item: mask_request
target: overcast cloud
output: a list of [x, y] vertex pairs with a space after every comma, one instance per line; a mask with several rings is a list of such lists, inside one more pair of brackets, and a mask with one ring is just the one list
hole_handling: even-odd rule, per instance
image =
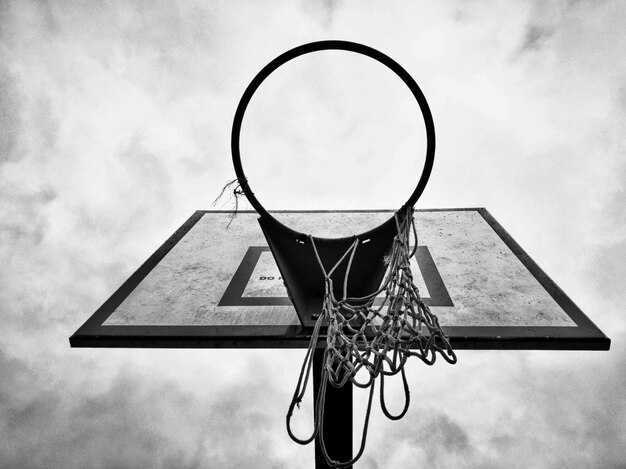
[[[291, 443], [284, 428], [284, 417], [304, 352], [69, 349], [68, 337], [158, 245], [196, 209], [206, 209], [233, 172], [229, 144], [232, 116], [244, 88], [263, 65], [286, 49], [312, 40], [346, 39], [374, 46], [400, 62], [421, 86], [433, 111], [438, 138], [435, 170], [418, 207], [486, 206], [530, 254], [613, 341], [610, 352], [530, 352], [460, 351], [456, 367], [408, 365], [414, 403], [405, 419], [391, 423], [375, 410], [366, 452], [358, 467], [446, 467], [621, 468], [626, 467], [626, 364], [624, 304], [626, 269], [626, 6], [621, 2], [360, 2], [323, 1], [151, 2], [0, 2], [0, 454], [0, 468], [253, 467], [313, 468], [313, 449]], [[407, 91], [392, 75], [360, 57], [306, 57], [285, 68], [260, 89], [244, 121], [243, 158], [256, 191], [271, 208], [395, 208], [409, 195], [420, 167], [424, 136], [413, 130], [420, 119]], [[306, 184], [304, 176], [314, 175], [316, 184]]]

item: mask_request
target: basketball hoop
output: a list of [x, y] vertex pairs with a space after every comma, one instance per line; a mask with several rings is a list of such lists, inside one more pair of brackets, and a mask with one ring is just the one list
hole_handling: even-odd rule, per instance
[[[456, 356], [436, 317], [422, 299], [412, 277], [410, 262], [417, 247], [417, 235], [414, 223], [413, 208], [428, 182], [434, 161], [435, 137], [433, 120], [425, 98], [415, 81], [398, 63], [379, 51], [357, 43], [342, 41], [320, 41], [299, 46], [277, 57], [259, 72], [244, 92], [235, 114], [231, 138], [232, 157], [239, 187], [259, 214], [259, 222], [283, 279], [289, 296], [303, 326], [313, 328], [309, 346], [287, 416], [287, 428], [291, 439], [304, 445], [318, 437], [324, 458], [332, 467], [347, 467], [360, 458], [364, 451], [375, 380], [381, 378], [381, 406], [386, 416], [394, 420], [403, 417], [409, 405], [409, 388], [403, 368], [409, 356], [416, 356], [429, 365], [434, 364], [438, 352], [448, 363], [456, 363]], [[340, 238], [323, 238], [305, 234], [286, 226], [269, 213], [253, 192], [242, 167], [239, 144], [242, 121], [247, 106], [258, 87], [272, 72], [290, 60], [308, 53], [330, 49], [349, 51], [367, 56], [387, 66], [409, 87], [421, 110], [425, 122], [427, 141], [425, 162], [416, 187], [408, 199], [392, 217], [377, 227], [359, 235]], [[335, 387], [342, 387], [349, 381], [360, 387], [371, 387], [360, 450], [350, 461], [335, 461], [329, 457], [322, 434], [325, 397], [328, 382]], [[314, 352], [323, 333], [321, 327], [326, 327], [326, 340], [320, 389], [315, 404], [314, 430], [310, 438], [300, 439], [293, 434], [290, 424], [294, 409], [302, 401], [312, 367]], [[398, 415], [390, 415], [384, 401], [384, 376], [391, 376], [401, 372], [406, 397], [404, 410]], [[361, 370], [366, 370], [370, 377], [365, 383], [359, 382], [355, 376]], [[385, 295], [381, 305], [373, 305], [378, 295]]]
[[[331, 40], [308, 43], [294, 48], [280, 55], [264, 67], [253, 79], [243, 94], [235, 113], [231, 135], [231, 152], [236, 175], [241, 189], [255, 210], [262, 216], [280, 223], [267, 210], [257, 198], [248, 181], [241, 162], [240, 145], [240, 136], [243, 119], [247, 108], [253, 96], [261, 84], [277, 69], [288, 62], [298, 57], [314, 52], [329, 50], [341, 50], [355, 53], [369, 57], [384, 65], [396, 74], [408, 87], [418, 104], [424, 120], [427, 142], [425, 160], [418, 182], [414, 190], [402, 207], [413, 207], [423, 192], [428, 182], [433, 167], [435, 148], [435, 133], [432, 115], [425, 97], [416, 82], [404, 68], [388, 56], [370, 47], [357, 43], [346, 41]], [[388, 221], [393, 223], [393, 217]]]

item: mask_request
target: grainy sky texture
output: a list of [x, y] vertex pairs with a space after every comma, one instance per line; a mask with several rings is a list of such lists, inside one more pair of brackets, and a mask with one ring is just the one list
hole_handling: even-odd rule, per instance
[[[435, 171], [418, 207], [485, 206], [588, 315], [613, 339], [611, 352], [461, 352], [456, 367], [408, 366], [414, 404], [402, 422], [388, 422], [377, 409], [372, 419], [368, 447], [358, 467], [508, 468], [626, 468], [626, 324], [623, 305], [626, 288], [626, 5], [622, 2], [421, 2], [293, 1], [173, 2], [38, 2], [0, 1], [0, 453], [0, 468], [312, 468], [314, 451], [291, 443], [284, 428], [284, 417], [304, 352], [69, 349], [68, 337], [160, 243], [196, 209], [208, 208], [224, 182], [233, 179], [229, 143], [232, 115], [245, 86], [261, 67], [284, 50], [312, 40], [343, 39], [369, 44], [393, 57], [413, 75], [431, 104], [438, 136]], [[259, 90], [244, 123], [243, 157], [259, 195], [272, 208], [394, 208], [406, 198], [420, 166], [424, 134], [408, 93], [392, 74], [362, 58], [332, 54], [305, 58], [286, 67]]]

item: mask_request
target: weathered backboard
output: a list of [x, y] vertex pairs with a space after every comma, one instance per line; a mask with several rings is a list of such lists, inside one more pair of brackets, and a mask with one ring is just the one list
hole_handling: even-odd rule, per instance
[[[240, 212], [232, 219], [230, 212], [198, 211], [157, 250], [69, 340], [73, 347], [139, 347], [262, 348], [307, 347], [311, 331], [301, 326], [257, 221], [257, 212]], [[416, 284], [456, 349], [567, 349], [608, 350], [610, 341], [536, 264], [484, 208], [442, 210], [417, 210], [416, 216], [419, 244], [413, 269]], [[392, 216], [392, 211], [346, 211], [342, 212], [280, 212], [280, 219], [302, 231], [308, 226], [319, 236], [336, 236], [360, 233], [372, 227], [372, 221], [381, 223]]]

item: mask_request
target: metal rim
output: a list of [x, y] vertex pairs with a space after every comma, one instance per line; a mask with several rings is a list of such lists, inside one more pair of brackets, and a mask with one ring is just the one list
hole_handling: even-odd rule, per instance
[[233, 164], [238, 181], [244, 193], [251, 204], [260, 215], [274, 219], [277, 223], [282, 224], [271, 215], [259, 201], [251, 189], [242, 166], [239, 143], [242, 123], [245, 112], [252, 97], [258, 88], [269, 75], [281, 66], [293, 59], [312, 52], [327, 50], [340, 50], [352, 52], [367, 56], [381, 63], [394, 72], [408, 87], [419, 105], [424, 121], [427, 140], [426, 157], [420, 178], [416, 187], [401, 209], [414, 206], [425, 189], [433, 167], [435, 148], [435, 135], [433, 119], [426, 99], [418, 85], [406, 70], [394, 60], [377, 50], [365, 45], [353, 42], [336, 40], [328, 40], [308, 43], [294, 48], [280, 55], [265, 66], [254, 78], [243, 93], [235, 113], [231, 136], [231, 148]]

